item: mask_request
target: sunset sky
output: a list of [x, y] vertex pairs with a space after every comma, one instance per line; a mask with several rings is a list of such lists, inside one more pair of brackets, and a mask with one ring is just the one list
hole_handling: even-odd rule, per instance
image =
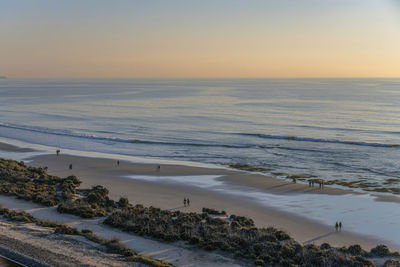
[[27, 1], [1, 0], [0, 5], [0, 75], [11, 77], [46, 77], [50, 78], [85, 77], [301, 77], [400, 77], [400, 0], [275, 0], [271, 1], [207, 0], [196, 1], [186, 0], [133, 1], [73, 0], [64, 1], [44, 0]]

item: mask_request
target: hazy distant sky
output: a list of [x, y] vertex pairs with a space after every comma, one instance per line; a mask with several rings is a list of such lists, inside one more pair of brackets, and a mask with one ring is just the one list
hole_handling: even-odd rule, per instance
[[179, 1], [167, 0], [120, 1], [104, 0], [70, 0], [66, 1], [44, 0], [0, 0], [0, 74], [12, 77], [400, 77], [400, 0], [250, 0], [183, 0]]

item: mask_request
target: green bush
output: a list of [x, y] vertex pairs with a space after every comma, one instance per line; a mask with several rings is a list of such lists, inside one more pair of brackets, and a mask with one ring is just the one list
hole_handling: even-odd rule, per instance
[[82, 190], [78, 190], [84, 197], [74, 200], [70, 199], [70, 200], [65, 201], [58, 206], [57, 211], [61, 213], [68, 213], [73, 214], [79, 216], [83, 218], [89, 218], [106, 216], [108, 211], [112, 211], [113, 209], [117, 207], [117, 204], [108, 197], [108, 190], [103, 187], [98, 185], [90, 189]]
[[384, 262], [383, 267], [400, 267], [400, 261], [392, 259], [388, 259], [390, 260], [387, 260]]
[[119, 207], [122, 208], [128, 207], [129, 205], [129, 200], [125, 197], [121, 197], [119, 201], [117, 202]]
[[84, 234], [93, 234], [93, 230], [89, 228], [87, 229], [83, 229], [81, 232]]
[[66, 225], [58, 225], [55, 229], [55, 233], [58, 234], [75, 235], [79, 235], [79, 231], [75, 228], [70, 227]]
[[202, 208], [202, 211], [203, 213], [207, 213], [213, 215], [226, 215], [226, 212], [224, 211], [219, 212], [219, 211], [214, 209], [208, 208]]
[[390, 252], [387, 246], [383, 245], [380, 245], [376, 246], [377, 247], [371, 249], [370, 254], [371, 252], [371, 255], [380, 257], [384, 257], [390, 255]]
[[22, 162], [18, 162], [11, 160], [0, 159], [0, 194], [12, 195], [18, 198], [48, 206], [54, 206], [59, 204], [60, 198], [57, 188], [60, 188], [62, 196], [64, 200], [73, 198], [77, 188], [80, 184], [79, 179], [75, 176], [70, 176], [64, 179], [47, 174], [47, 168], [40, 167], [38, 168], [27, 166]]

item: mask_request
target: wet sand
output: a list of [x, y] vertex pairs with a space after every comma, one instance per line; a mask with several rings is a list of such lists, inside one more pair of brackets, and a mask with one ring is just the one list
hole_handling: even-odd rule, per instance
[[0, 143], [0, 150], [14, 152], [34, 152], [35, 150], [28, 148], [22, 148], [12, 145], [4, 143]]

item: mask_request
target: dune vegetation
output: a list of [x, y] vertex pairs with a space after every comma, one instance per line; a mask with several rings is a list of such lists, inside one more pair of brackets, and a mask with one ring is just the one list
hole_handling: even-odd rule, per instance
[[76, 189], [81, 183], [78, 178], [74, 176], [70, 176], [66, 178], [61, 178], [47, 174], [47, 168], [43, 167], [37, 168], [25, 165], [24, 162], [20, 162], [2, 159], [0, 157], [0, 193], [2, 194], [15, 196], [20, 199], [31, 201], [48, 206], [54, 206], [65, 200], [72, 199], [76, 193]]

